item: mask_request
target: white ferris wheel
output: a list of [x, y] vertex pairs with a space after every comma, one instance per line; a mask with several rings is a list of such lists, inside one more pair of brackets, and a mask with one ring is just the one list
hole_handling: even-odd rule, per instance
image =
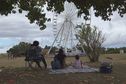
[[[64, 50], [66, 54], [72, 55], [76, 55], [80, 53], [80, 51], [76, 48], [78, 47], [76, 47], [79, 41], [76, 39], [76, 35], [78, 31], [79, 30], [75, 27], [78, 25], [84, 24], [86, 25], [90, 25], [91, 23], [91, 15], [87, 18], [89, 18], [88, 20], [84, 20], [83, 17], [83, 16], [78, 18], [77, 16], [78, 10], [74, 4], [75, 3], [70, 2], [72, 3], [70, 3], [66, 1], [64, 4], [64, 10], [61, 14], [55, 13], [54, 12], [53, 19], [53, 28], [54, 40], [52, 44], [50, 49], [49, 49], [48, 53], [50, 53], [50, 52], [52, 48], [52, 47], [57, 46], [57, 48], [61, 48], [61, 46]], [[84, 49], [82, 45], [81, 47], [84, 53]]]

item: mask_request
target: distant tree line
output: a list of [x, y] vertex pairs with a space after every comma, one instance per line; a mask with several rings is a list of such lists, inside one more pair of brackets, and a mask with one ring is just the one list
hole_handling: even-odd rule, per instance
[[123, 50], [124, 53], [126, 53], [126, 47], [122, 47], [118, 48], [102, 48], [102, 54], [116, 54], [120, 53], [120, 50]]
[[[31, 44], [26, 42], [20, 42], [19, 44], [15, 45], [8, 50], [7, 49], [7, 53], [9, 56], [20, 57], [25, 55], [28, 49]], [[42, 52], [44, 56], [45, 55], [51, 47], [52, 46], [48, 46], [46, 45], [43, 50]], [[55, 47], [52, 47], [51, 52], [50, 50], [50, 54], [56, 53], [54, 52], [59, 48]]]
[[[18, 57], [23, 56], [24, 56], [26, 52], [31, 44], [26, 42], [20, 42], [19, 44], [15, 45], [11, 48], [8, 50], [7, 51], [8, 54], [11, 55]], [[125, 54], [126, 52], [126, 47], [114, 48], [106, 48], [102, 47], [101, 49], [101, 53], [104, 54], [116, 54], [120, 53], [120, 50], [123, 50]], [[51, 46], [46, 45], [43, 49], [42, 53], [45, 55], [51, 47]], [[56, 46], [52, 47], [52, 48], [50, 52], [50, 54], [52, 54], [56, 53], [56, 52], [58, 48]]]
[[15, 45], [11, 48], [8, 50], [7, 51], [8, 55], [12, 56], [13, 54], [14, 58], [16, 56], [17, 57], [24, 56], [26, 52], [31, 44], [29, 43], [23, 42], [18, 43], [20, 44]]
[[[50, 54], [52, 54], [56, 53], [56, 52], [58, 49], [58, 47], [54, 46], [53, 46], [50, 52]], [[46, 45], [43, 50], [46, 50], [48, 52], [51, 47], [51, 46]]]

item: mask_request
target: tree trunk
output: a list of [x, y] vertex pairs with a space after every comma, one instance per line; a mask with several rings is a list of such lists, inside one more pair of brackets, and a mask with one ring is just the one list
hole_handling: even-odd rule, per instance
[[91, 63], [92, 62], [98, 62], [99, 60], [99, 55], [88, 55], [88, 57]]

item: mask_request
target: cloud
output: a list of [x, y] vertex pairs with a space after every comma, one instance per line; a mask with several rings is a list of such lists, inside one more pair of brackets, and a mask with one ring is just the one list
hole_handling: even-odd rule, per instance
[[0, 49], [3, 49], [4, 47], [5, 46], [0, 46]]
[[[51, 21], [50, 23], [45, 23], [47, 24], [47, 28], [44, 30], [40, 30], [38, 25], [34, 24], [30, 24], [28, 19], [25, 16], [25, 14], [11, 14], [13, 15], [4, 16], [0, 16], [0, 41], [1, 41], [0, 45], [0, 49], [4, 49], [0, 51], [1, 52], [2, 52], [8, 49], [7, 47], [9, 46], [9, 47], [17, 44], [22, 41], [26, 42], [30, 42], [31, 43], [35, 40], [36, 40], [40, 41], [43, 47], [46, 45], [50, 44], [53, 42], [51, 41], [53, 38], [52, 25]], [[8, 39], [10, 40], [7, 40]]]
[[[46, 45], [51, 45], [54, 39], [53, 32], [53, 19], [51, 22], [47, 23], [46, 22], [47, 28], [44, 30], [40, 30], [38, 25], [34, 24], [30, 24], [28, 19], [25, 16], [25, 14], [28, 12], [25, 12], [21, 14], [11, 14], [7, 16], [0, 16], [0, 52], [6, 51], [6, 50], [14, 45], [15, 45], [22, 41], [26, 42], [30, 42], [31, 43], [35, 40], [41, 41], [40, 42], [41, 46], [44, 47]], [[110, 21], [104, 21], [100, 19], [102, 18], [97, 18], [92, 15], [91, 20], [91, 25], [97, 26], [103, 33], [104, 35], [105, 33], [106, 40], [103, 45], [103, 46], [108, 47], [115, 47], [126, 46], [126, 23], [125, 25], [126, 19], [126, 15], [124, 18], [120, 18], [117, 13], [114, 13], [114, 16], [112, 16], [112, 20]], [[62, 15], [60, 15], [57, 17], [57, 21], [58, 25], [57, 28], [60, 28], [62, 23], [63, 23], [65, 16], [66, 15], [62, 13]], [[78, 20], [75, 16], [74, 19], [74, 24], [80, 23], [83, 22], [83, 23], [85, 22], [81, 19], [83, 18], [79, 19]], [[48, 17], [53, 18], [54, 13], [48, 12], [46, 10], [47, 15], [45, 16]]]
[[113, 20], [109, 21], [104, 21], [99, 18], [97, 18], [93, 16], [92, 19], [92, 25], [94, 25], [98, 27], [100, 31], [101, 30], [103, 33], [104, 34], [105, 34], [106, 39], [104, 43], [103, 44], [104, 47], [126, 47], [126, 32], [125, 34], [126, 30], [126, 23], [125, 25], [126, 20], [126, 16], [125, 16], [122, 18], [115, 12], [113, 16], [110, 18]]
[[14, 14], [16, 15], [10, 15], [6, 17], [3, 18], [1, 15], [2, 18], [0, 20], [0, 35], [1, 39], [3, 37], [10, 37], [8, 38], [13, 37], [24, 37], [22, 38], [27, 37], [36, 37], [45, 36], [43, 37], [47, 36], [51, 36], [50, 33], [51, 33], [51, 29], [50, 29], [52, 25], [52, 23], [45, 23], [49, 26], [46, 27], [49, 27], [45, 30], [42, 31], [38, 28], [40, 27], [35, 24], [30, 24], [28, 20], [24, 16], [19, 14]]

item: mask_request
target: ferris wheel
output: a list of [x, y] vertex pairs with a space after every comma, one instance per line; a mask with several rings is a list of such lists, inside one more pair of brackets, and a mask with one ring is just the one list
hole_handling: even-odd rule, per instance
[[[70, 2], [72, 3], [70, 3], [66, 1], [64, 4], [64, 10], [61, 14], [55, 13], [54, 12], [53, 19], [53, 28], [54, 40], [52, 44], [50, 49], [49, 50], [48, 52], [49, 54], [53, 46], [57, 46], [59, 49], [60, 47], [64, 48], [65, 53], [71, 52], [68, 54], [70, 54], [73, 50], [75, 54], [74, 55], [78, 53], [80, 53], [77, 48], [76, 46], [79, 41], [76, 39], [76, 35], [78, 31], [76, 27], [78, 25], [84, 24], [86, 25], [90, 25], [91, 23], [91, 15], [89, 16], [87, 20], [85, 20], [82, 18], [83, 16], [79, 18], [77, 16], [78, 11], [79, 11], [74, 4], [75, 3]], [[83, 51], [84, 53], [84, 49], [81, 45]]]

